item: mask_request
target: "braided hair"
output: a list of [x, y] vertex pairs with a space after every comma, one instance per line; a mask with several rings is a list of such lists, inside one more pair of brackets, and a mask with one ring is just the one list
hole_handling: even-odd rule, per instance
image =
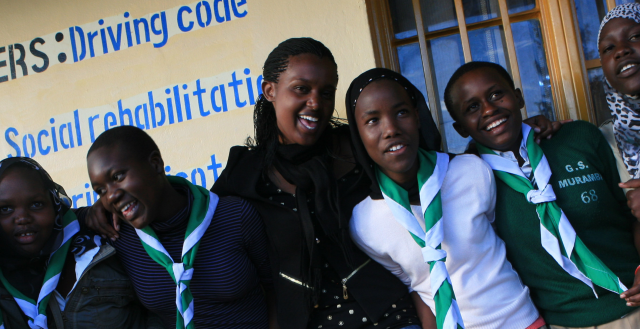
[[[277, 125], [277, 121], [275, 109], [272, 103], [267, 100], [263, 94], [260, 94], [255, 104], [253, 120], [254, 120], [254, 137], [248, 137], [244, 144], [251, 149], [264, 154], [263, 170], [267, 170], [271, 165], [274, 159], [278, 145], [279, 139], [282, 135]], [[305, 54], [312, 54], [322, 58], [327, 58], [337, 65], [331, 52], [323, 43], [311, 38], [306, 37], [302, 38], [291, 38], [284, 41], [271, 51], [266, 60], [263, 67], [263, 77], [264, 81], [278, 83], [279, 77], [281, 73], [287, 70], [290, 58], [294, 56]], [[339, 119], [332, 117], [329, 123], [331, 127], [336, 127], [342, 125]]]

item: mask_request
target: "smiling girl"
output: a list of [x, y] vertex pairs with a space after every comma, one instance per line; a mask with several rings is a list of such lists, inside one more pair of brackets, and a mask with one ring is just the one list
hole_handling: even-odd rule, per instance
[[[617, 6], [606, 15], [601, 24], [598, 39], [598, 47], [604, 75], [604, 86], [613, 120], [613, 134], [615, 141], [609, 142], [617, 145], [617, 152], [622, 156], [622, 164], [618, 164], [622, 180], [626, 182], [619, 185], [626, 189], [636, 189], [628, 191], [626, 195], [631, 209], [636, 218], [640, 218], [640, 173], [640, 27], [640, 3], [630, 3]], [[604, 131], [610, 134], [611, 127]]]
[[337, 66], [331, 53], [321, 42], [308, 38], [298, 38], [284, 41], [270, 53], [264, 65], [263, 93], [256, 105], [254, 115], [255, 137], [248, 140], [246, 147], [237, 146], [231, 149], [227, 166], [211, 190], [220, 195], [238, 195], [250, 201], [262, 215], [270, 242], [270, 254], [277, 297], [278, 321], [281, 328], [407, 328], [419, 322], [407, 289], [398, 279], [355, 247], [348, 235], [348, 222], [353, 206], [366, 196], [367, 185], [361, 183], [367, 180], [360, 167], [355, 165], [350, 153], [348, 129], [332, 118], [335, 104], [335, 92], [338, 81]]

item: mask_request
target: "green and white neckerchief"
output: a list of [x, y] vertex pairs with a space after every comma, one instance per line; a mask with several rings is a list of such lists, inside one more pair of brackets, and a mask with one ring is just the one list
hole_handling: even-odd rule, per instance
[[194, 264], [200, 240], [211, 223], [219, 199], [217, 195], [199, 186], [194, 185], [185, 179], [174, 176], [167, 176], [170, 183], [188, 186], [193, 196], [193, 201], [185, 235], [182, 251], [181, 263], [175, 263], [159, 240], [153, 229], [149, 226], [142, 229], [135, 229], [145, 250], [151, 258], [166, 269], [176, 284], [176, 304], [177, 310], [176, 329], [186, 328], [191, 329], [196, 328], [193, 322], [194, 310], [194, 300], [189, 287], [194, 271]]
[[445, 263], [447, 254], [441, 247], [443, 236], [441, 188], [449, 163], [449, 158], [447, 154], [420, 149], [418, 153], [419, 163], [418, 178], [421, 209], [424, 219], [426, 232], [422, 227], [412, 212], [408, 192], [383, 173], [380, 169], [376, 166], [376, 176], [385, 201], [396, 219], [411, 235], [416, 242], [422, 249], [423, 259], [430, 265], [430, 285], [433, 292], [436, 311], [436, 321], [439, 329], [452, 329], [465, 328], [462, 319]]
[[[57, 287], [60, 277], [61, 272], [64, 266], [68, 251], [71, 244], [71, 238], [79, 232], [80, 227], [76, 217], [73, 211], [68, 210], [62, 218], [63, 224], [63, 238], [59, 248], [51, 254], [47, 268], [45, 272], [44, 282], [39, 293], [37, 301], [27, 297], [11, 285], [0, 270], [0, 281], [12, 296], [22, 311], [28, 317], [28, 324], [31, 329], [48, 329], [46, 311], [48, 303], [52, 293]], [[0, 311], [0, 329], [4, 329], [4, 323]]]
[[536, 205], [536, 212], [540, 220], [541, 242], [543, 247], [567, 273], [589, 286], [597, 297], [593, 284], [619, 294], [627, 290], [621, 281], [596, 255], [591, 252], [576, 234], [574, 229], [562, 210], [555, 202], [556, 196], [552, 187], [549, 183], [552, 173], [547, 160], [540, 146], [535, 143], [532, 130], [527, 124], [522, 124], [523, 143], [526, 147], [537, 189], [524, 174], [517, 163], [499, 156], [493, 151], [483, 145], [477, 144], [478, 149], [482, 157], [494, 171], [495, 176], [517, 192], [522, 193], [529, 203]]

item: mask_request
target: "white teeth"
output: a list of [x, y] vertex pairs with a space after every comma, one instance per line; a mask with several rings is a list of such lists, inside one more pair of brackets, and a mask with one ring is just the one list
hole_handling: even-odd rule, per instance
[[403, 144], [400, 144], [392, 146], [389, 150], [391, 152], [393, 152], [401, 149], [405, 147], [404, 146]]
[[304, 115], [300, 115], [300, 118], [313, 122], [317, 122], [318, 120], [318, 118], [313, 117]]
[[621, 70], [620, 73], [622, 73], [631, 68], [636, 66], [636, 64], [629, 64], [625, 65]]
[[487, 131], [489, 131], [498, 126], [507, 121], [507, 119], [505, 118], [498, 120], [492, 123], [488, 126], [486, 128]]
[[27, 233], [24, 233], [20, 235], [20, 237], [31, 236], [35, 234], [31, 232]]
[[127, 211], [127, 210], [131, 208], [134, 203], [134, 201], [133, 201], [129, 203], [122, 208], [121, 212], [123, 213]]

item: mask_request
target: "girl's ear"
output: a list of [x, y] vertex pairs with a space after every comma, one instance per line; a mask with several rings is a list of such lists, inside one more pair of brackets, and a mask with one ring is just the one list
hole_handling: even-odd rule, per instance
[[268, 81], [263, 81], [262, 84], [262, 89], [264, 97], [270, 102], [272, 102], [275, 100], [276, 92], [276, 83]]
[[466, 130], [459, 122], [455, 121], [453, 124], [454, 129], [463, 137], [465, 138], [469, 137], [469, 133]]
[[525, 104], [522, 92], [519, 88], [516, 88], [515, 91], [516, 98], [518, 99], [518, 105], [519, 109], [522, 109], [525, 105]]
[[154, 171], [158, 174], [164, 174], [164, 164], [163, 160], [159, 151], [153, 151], [149, 156], [148, 160]]

